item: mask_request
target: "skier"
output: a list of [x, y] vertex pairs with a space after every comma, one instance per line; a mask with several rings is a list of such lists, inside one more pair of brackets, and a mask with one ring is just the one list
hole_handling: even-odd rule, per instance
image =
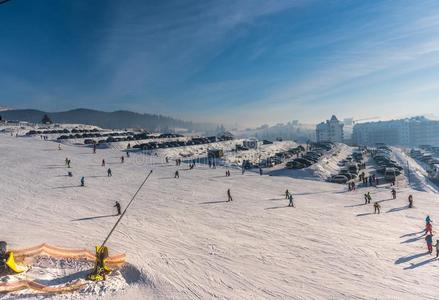
[[432, 246], [433, 241], [431, 240], [433, 240], [433, 236], [430, 234], [425, 237], [425, 238], [427, 245], [428, 251], [431, 255], [432, 253], [432, 248], [433, 244]]
[[130, 156], [129, 152], [127, 150], [126, 155], [128, 159]]
[[368, 204], [369, 199], [367, 194], [364, 194], [365, 204], [364, 202], [365, 205]]
[[289, 197], [289, 193], [290, 195], [288, 188], [285, 192], [285, 199], [288, 199]]
[[367, 193], [367, 194], [368, 201], [369, 205], [372, 199], [371, 194], [370, 196], [370, 192]]
[[432, 234], [432, 225], [433, 224], [430, 223], [426, 224], [425, 230], [425, 234], [429, 233]]
[[381, 207], [379, 203], [377, 202], [375, 202], [374, 205], [374, 211], [375, 215], [376, 213], [380, 214], [380, 209]]
[[179, 178], [179, 174], [178, 169], [176, 172], [175, 170], [174, 178]]
[[96, 144], [93, 144], [93, 152], [95, 155], [96, 151]]
[[232, 199], [230, 188], [229, 190], [228, 188], [227, 193], [228, 198], [227, 202], [233, 201], [233, 197]]
[[439, 240], [436, 240], [436, 244], [434, 245], [436, 249], [436, 258], [438, 258], [439, 256]]
[[259, 168], [259, 173], [261, 177], [263, 174], [263, 172], [262, 168]]
[[289, 205], [287, 206], [292, 207], [296, 207], [294, 205], [292, 193], [291, 195], [290, 193], [288, 198], [289, 200]]
[[391, 190], [392, 198], [395, 199], [396, 199], [396, 190], [394, 189]]
[[411, 208], [413, 207], [413, 196], [411, 195], [409, 195], [408, 199], [409, 203], [408, 207]]
[[65, 163], [66, 167], [68, 163], [68, 158], [66, 156]]
[[71, 161], [69, 158], [67, 161], [67, 167], [70, 168], [71, 166], [70, 167]]
[[425, 220], [426, 224], [428, 224], [432, 222], [432, 221], [429, 215], [428, 215]]
[[121, 158], [121, 163], [124, 163], [124, 157], [122, 155], [121, 157], [120, 160]]
[[85, 186], [85, 179], [83, 175], [80, 180], [81, 186]]
[[117, 201], [116, 201], [114, 206], [112, 207], [116, 207], [117, 211], [117, 215], [121, 215], [121, 206], [119, 202]]
[[107, 176], [110, 177], [112, 177], [112, 172], [111, 168], [108, 168], [107, 172]]
[[100, 165], [104, 167], [105, 165], [105, 159], [102, 159], [102, 164]]
[[169, 161], [168, 157], [165, 157], [165, 162], [168, 163], [169, 163]]
[[61, 147], [60, 143], [59, 145], [58, 143], [58, 150], [62, 150]]

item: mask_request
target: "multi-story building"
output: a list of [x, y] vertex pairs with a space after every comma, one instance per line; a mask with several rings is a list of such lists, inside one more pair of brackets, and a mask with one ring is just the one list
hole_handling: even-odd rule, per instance
[[330, 120], [321, 123], [316, 126], [316, 136], [317, 142], [329, 141], [330, 142], [343, 142], [344, 138], [343, 128], [344, 124], [337, 119], [335, 115], [333, 115]]
[[384, 143], [390, 145], [417, 146], [424, 144], [439, 145], [439, 121], [430, 120], [423, 117], [414, 117], [416, 118], [411, 118], [387, 121], [371, 122], [355, 124], [352, 137], [353, 143], [360, 145], [374, 145], [378, 143]]

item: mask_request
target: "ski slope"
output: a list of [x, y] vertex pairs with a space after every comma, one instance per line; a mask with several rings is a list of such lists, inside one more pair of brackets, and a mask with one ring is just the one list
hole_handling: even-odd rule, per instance
[[[434, 220], [439, 219], [439, 199], [437, 194], [398, 186], [398, 200], [390, 200], [390, 188], [361, 188], [349, 193], [340, 185], [283, 176], [262, 176], [249, 172], [243, 175], [237, 170], [231, 170], [231, 177], [225, 177], [223, 168], [210, 169], [203, 165], [189, 171], [186, 165], [180, 166], [180, 179], [173, 178], [176, 167], [173, 162], [165, 165], [164, 158], [134, 153], [120, 164], [121, 151], [101, 148], [95, 155], [88, 147], [64, 145], [59, 151], [56, 143], [35, 138], [15, 137], [0, 134], [0, 187], [1, 239], [7, 241], [11, 248], [23, 248], [45, 242], [65, 247], [94, 249], [95, 245], [101, 243], [115, 222], [113, 204], [117, 200], [126, 205], [148, 171], [152, 169], [154, 173], [107, 244], [111, 253], [125, 252], [131, 270], [124, 275], [125, 282], [113, 283], [110, 288], [91, 284], [79, 292], [45, 297], [52, 299], [439, 299], [439, 262], [427, 253], [421, 231], [427, 214]], [[363, 205], [363, 194], [370, 190], [374, 201], [381, 201], [382, 213], [374, 216], [372, 205]], [[0, 299], [41, 299], [41, 295], [27, 291], [14, 294], [0, 294]], [[289, 208], [283, 194], [286, 188], [294, 194], [296, 208]], [[68, 177], [64, 161], [66, 157], [71, 159], [73, 178]], [[408, 194], [413, 194], [415, 208], [406, 210]], [[234, 202], [225, 203], [227, 188], [231, 188]], [[85, 176], [86, 187], [79, 187], [80, 176]], [[54, 271], [43, 276], [45, 280], [57, 280], [48, 277], [58, 274]], [[109, 178], [105, 174], [109, 166], [114, 176]], [[103, 157], [107, 162], [107, 167], [100, 167]]]

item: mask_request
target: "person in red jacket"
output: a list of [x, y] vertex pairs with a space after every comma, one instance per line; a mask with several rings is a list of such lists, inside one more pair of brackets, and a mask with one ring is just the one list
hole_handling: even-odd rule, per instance
[[433, 224], [430, 223], [426, 224], [425, 230], [425, 234], [429, 233], [432, 234], [432, 225]]

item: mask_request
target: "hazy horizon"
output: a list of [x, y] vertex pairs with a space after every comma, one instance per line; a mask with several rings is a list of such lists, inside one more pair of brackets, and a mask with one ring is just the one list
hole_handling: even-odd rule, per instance
[[309, 124], [320, 123], [334, 114], [341, 120], [345, 118], [364, 119], [375, 117], [393, 119], [419, 115], [433, 116], [439, 109], [438, 93], [439, 35], [439, 1], [364, 2], [352, 1], [268, 1], [256, 0], [234, 1], [171, 1], [164, 3], [135, 0], [128, 3], [123, 1], [27, 1], [11, 0], [0, 5], [0, 34], [2, 38], [0, 61], [0, 104], [17, 109], [30, 108], [48, 111], [61, 111], [83, 107], [106, 111], [123, 110], [164, 115], [190, 121], [235, 124], [245, 127], [288, 122], [294, 120]]

